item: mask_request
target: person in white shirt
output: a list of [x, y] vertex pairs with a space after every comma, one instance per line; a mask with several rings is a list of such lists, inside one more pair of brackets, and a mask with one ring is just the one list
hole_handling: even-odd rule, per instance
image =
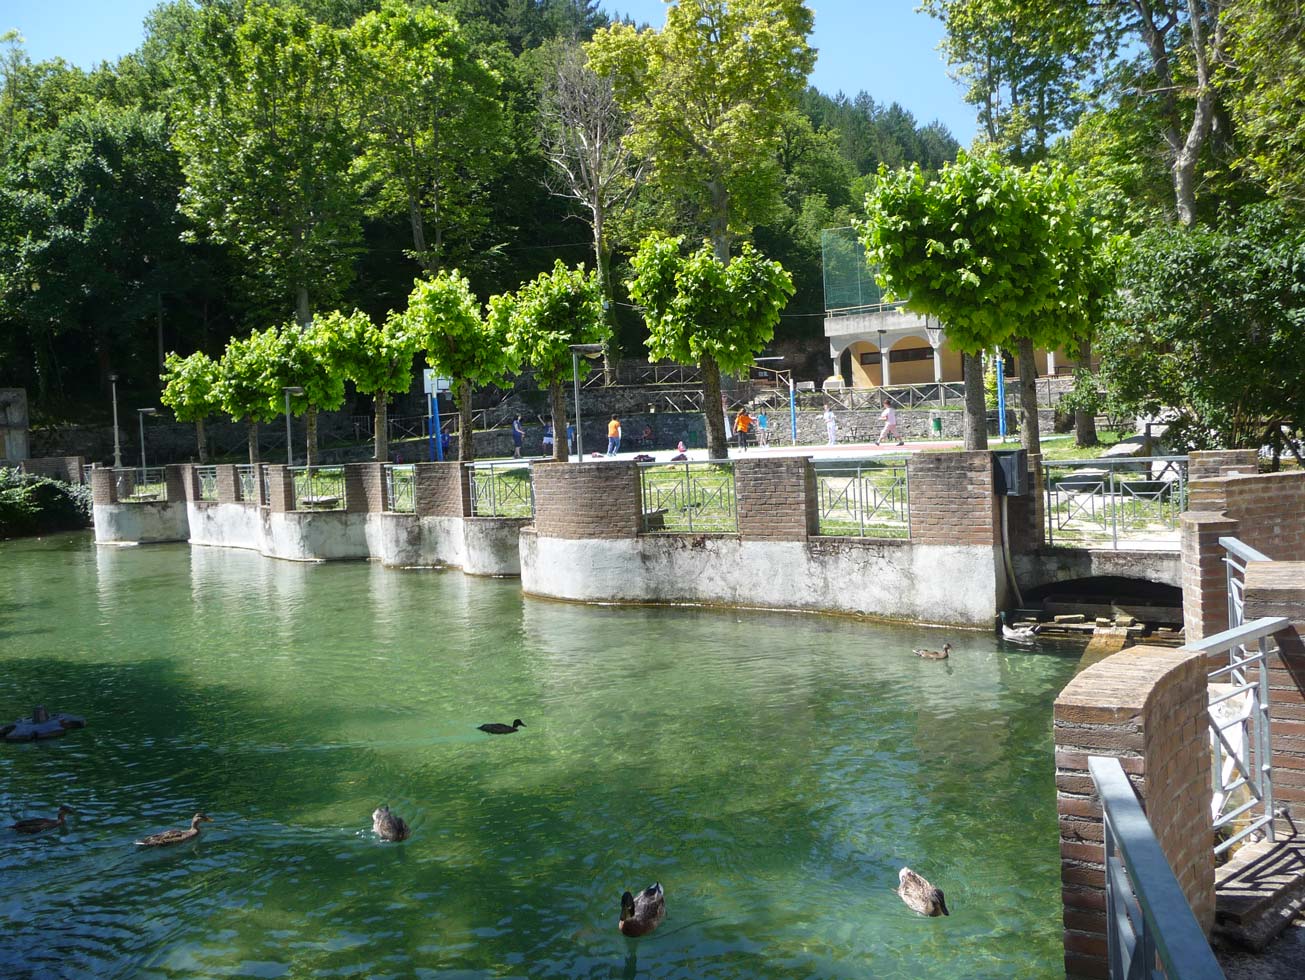
[[824, 418], [827, 434], [827, 444], [831, 446], [835, 445], [837, 440], [837, 425], [835, 416], [831, 408], [827, 405], [824, 411]]
[[882, 402], [883, 410], [879, 418], [884, 424], [879, 436], [874, 442], [877, 446], [889, 435], [896, 439], [896, 445], [900, 446], [905, 444], [897, 432], [897, 423], [895, 410], [886, 397]]

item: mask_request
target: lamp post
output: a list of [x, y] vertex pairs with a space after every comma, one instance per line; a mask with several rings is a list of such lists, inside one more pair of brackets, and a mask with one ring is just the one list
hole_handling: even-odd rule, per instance
[[580, 356], [592, 357], [601, 356], [603, 349], [603, 344], [574, 344], [569, 346], [573, 359], [573, 373], [575, 404], [574, 408], [575, 416], [577, 462], [582, 462], [584, 458], [581, 428], [580, 391], [578, 365]]
[[293, 466], [292, 432], [291, 423], [290, 400], [291, 395], [302, 395], [306, 390], [300, 386], [287, 386], [282, 388], [285, 401], [285, 410], [287, 441], [287, 467]]
[[138, 409], [138, 415], [140, 436], [141, 468], [142, 472], [141, 477], [142, 482], [145, 482], [146, 456], [146, 450], [143, 421], [145, 416], [157, 414], [157, 408], [150, 407]]
[[115, 372], [107, 376], [111, 383], [113, 412], [114, 450], [114, 469], [121, 469], [122, 465], [121, 458], [119, 425], [118, 418], [118, 409], [116, 395], [116, 383], [118, 376]]

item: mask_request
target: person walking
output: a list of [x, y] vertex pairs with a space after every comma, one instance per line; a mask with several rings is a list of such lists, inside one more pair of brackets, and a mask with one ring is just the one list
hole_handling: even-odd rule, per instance
[[836, 445], [837, 437], [837, 426], [836, 419], [831, 407], [827, 405], [824, 410], [824, 419], [827, 435], [827, 445], [831, 446]]
[[611, 456], [615, 456], [619, 451], [622, 436], [621, 425], [617, 417], [613, 415], [609, 422], [608, 431], [608, 446], [606, 455]]
[[884, 398], [882, 402], [883, 410], [880, 415], [880, 421], [884, 423], [878, 438], [874, 441], [877, 446], [890, 435], [896, 439], [896, 445], [900, 446], [905, 445], [897, 430], [897, 423], [895, 410], [888, 399]]
[[566, 429], [566, 437], [568, 449], [568, 453], [573, 453], [575, 450], [575, 427], [573, 422], [568, 422]]
[[542, 439], [543, 454], [549, 457], [553, 456], [555, 443], [554, 437], [553, 421], [551, 417], [547, 420]]
[[511, 430], [511, 435], [514, 447], [513, 454], [514, 458], [521, 458], [521, 453], [524, 436], [524, 428], [522, 423], [521, 416], [517, 415], [513, 420]]
[[746, 406], [739, 411], [735, 418], [734, 425], [738, 440], [738, 445], [741, 451], [746, 451], [749, 432], [754, 424], [754, 421], [747, 411]]
[[758, 446], [763, 448], [768, 446], [768, 431], [769, 421], [767, 412], [763, 410], [759, 414], [756, 420], [757, 442]]

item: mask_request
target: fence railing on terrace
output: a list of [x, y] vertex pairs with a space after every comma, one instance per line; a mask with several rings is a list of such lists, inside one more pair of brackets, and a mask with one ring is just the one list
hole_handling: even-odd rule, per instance
[[909, 487], [906, 458], [876, 459], [822, 460], [815, 463], [820, 535], [895, 538], [909, 538]]
[[321, 467], [317, 466], [289, 467], [293, 485], [295, 510], [342, 510], [346, 507], [344, 471], [340, 466]]
[[1186, 509], [1188, 460], [1187, 456], [1161, 456], [1052, 461], [1042, 463], [1046, 500], [1047, 544], [1083, 547], [1178, 548], [1180, 515]]
[[199, 499], [205, 501], [217, 501], [217, 466], [196, 466], [194, 470], [195, 478], [198, 488]]
[[260, 504], [263, 506], [270, 506], [271, 500], [270, 482], [269, 478], [268, 469], [270, 464], [260, 464], [260, 478], [259, 482], [261, 487], [260, 498]]
[[165, 467], [131, 467], [113, 468], [116, 495], [119, 502], [136, 503], [168, 500]]
[[246, 502], [258, 502], [256, 467], [250, 464], [236, 465], [236, 481], [240, 500]]
[[718, 460], [639, 464], [639, 471], [642, 508], [642, 528], [643, 532], [736, 533], [738, 528], [734, 472], [732, 462]]
[[414, 487], [414, 464], [386, 464], [385, 469], [387, 511], [411, 514], [415, 510]]
[[1233, 627], [1240, 625], [1243, 621], [1244, 589], [1244, 579], [1247, 563], [1254, 561], [1272, 561], [1268, 557], [1234, 537], [1220, 537], [1217, 542], [1226, 552], [1223, 560], [1226, 567], [1226, 576], [1228, 600], [1228, 623]]
[[533, 487], [529, 466], [522, 464], [481, 464], [469, 466], [472, 514], [478, 517], [501, 517], [528, 518], [534, 515]]
[[1223, 980], [1224, 976], [1122, 767], [1118, 758], [1093, 756], [1088, 758], [1088, 767], [1102, 804], [1105, 859], [1107, 949], [1109, 976], [1114, 980], [1165, 978], [1169, 980]]

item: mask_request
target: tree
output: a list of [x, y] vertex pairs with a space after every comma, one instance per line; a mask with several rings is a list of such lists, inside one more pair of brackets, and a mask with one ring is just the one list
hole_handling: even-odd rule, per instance
[[[602, 312], [610, 338], [614, 300], [611, 278], [611, 248], [609, 224], [629, 203], [642, 178], [643, 167], [628, 145], [630, 118], [617, 102], [611, 79], [599, 76], [588, 66], [582, 49], [573, 43], [561, 49], [556, 68], [545, 91], [541, 109], [541, 140], [554, 177], [546, 182], [553, 193], [576, 201], [584, 211], [591, 231], [597, 278], [601, 292]], [[613, 383], [613, 365], [609, 347], [604, 340], [604, 370], [608, 384]]]
[[[1102, 257], [1102, 235], [1088, 211], [1079, 185], [1060, 169], [1036, 165], [1029, 172], [1003, 164], [995, 154], [974, 157], [964, 153], [931, 180], [916, 166], [890, 173], [883, 167], [866, 198], [867, 221], [860, 226], [868, 260], [883, 288], [915, 313], [938, 317], [945, 326], [949, 342], [963, 353], [966, 389], [965, 448], [984, 449], [987, 445], [980, 351], [1016, 339], [1029, 355], [1033, 344], [1051, 349], [1071, 344], [1088, 333], [1100, 313], [1108, 288], [1108, 268]], [[1027, 390], [1023, 394], [1023, 438], [1030, 453], [1039, 451], [1036, 403]], [[1030, 389], [1033, 374], [1030, 355], [1020, 371]]]
[[194, 33], [184, 35], [179, 59], [174, 142], [180, 153], [186, 181], [181, 207], [208, 240], [234, 248], [245, 262], [248, 286], [278, 317], [292, 307], [298, 323], [308, 324], [314, 304], [334, 304], [352, 275], [353, 259], [361, 238], [359, 197], [353, 174], [353, 140], [345, 113], [346, 56], [339, 33], [311, 21], [300, 8], [249, 3], [236, 23], [219, 4], [203, 8]]
[[222, 407], [217, 388], [219, 364], [202, 352], [196, 352], [184, 358], [171, 351], [166, 357], [164, 373], [161, 378], [164, 384], [161, 401], [173, 409], [174, 415], [179, 422], [195, 422], [199, 463], [208, 463], [207, 445], [204, 424], [206, 418], [220, 411]]
[[737, 373], [746, 370], [773, 336], [780, 312], [794, 289], [791, 278], [779, 263], [764, 258], [747, 243], [728, 265], [716, 255], [710, 241], [688, 257], [681, 254], [682, 239], [655, 235], [644, 241], [631, 261], [633, 277], [627, 284], [632, 298], [642, 307], [649, 331], [647, 343], [651, 358], [698, 364], [703, 378], [705, 419], [711, 459], [728, 458], [720, 384], [721, 372]]
[[549, 391], [555, 461], [565, 461], [568, 457], [564, 382], [571, 377], [574, 361], [569, 345], [602, 343], [609, 335], [602, 307], [602, 294], [596, 272], [585, 274], [582, 265], [570, 270], [559, 259], [550, 273], [541, 273], [535, 280], [525, 283], [513, 294], [503, 294], [490, 297], [488, 320], [491, 332], [506, 338], [515, 362], [531, 366], [537, 381]]
[[408, 331], [401, 316], [392, 314], [379, 327], [366, 314], [356, 311], [350, 315], [333, 311], [314, 320], [336, 336], [337, 363], [359, 392], [374, 395], [374, 459], [379, 462], [387, 460], [387, 407], [392, 394], [407, 391], [411, 384], [413, 362], [416, 351], [416, 341]]
[[258, 423], [273, 420], [280, 412], [280, 385], [276, 372], [276, 362], [280, 355], [280, 344], [275, 327], [261, 332], [254, 331], [246, 338], [232, 338], [218, 363], [219, 369], [215, 393], [223, 411], [235, 421], [245, 421], [247, 428], [249, 461], [252, 466], [259, 464]]
[[405, 327], [425, 353], [428, 366], [438, 374], [453, 379], [460, 420], [458, 451], [460, 461], [468, 462], [474, 459], [471, 394], [473, 384], [499, 384], [516, 369], [513, 354], [506, 342], [481, 315], [480, 306], [466, 279], [456, 270], [442, 271], [432, 278], [416, 280], [402, 319]]
[[799, 0], [683, 0], [669, 6], [663, 31], [639, 30], [620, 22], [597, 32], [586, 49], [595, 72], [612, 79], [616, 100], [632, 117], [629, 146], [637, 156], [653, 161], [652, 179], [663, 193], [693, 211], [708, 229], [715, 256], [728, 263], [732, 240], [774, 209], [778, 191], [778, 172], [774, 162], [779, 120], [784, 111], [795, 107], [816, 57], [806, 40], [812, 26], [812, 12]]
[[[306, 415], [306, 466], [312, 467], [317, 448], [317, 414], [319, 410], [336, 411], [343, 404], [345, 392], [345, 374], [339, 363], [341, 339], [337, 332], [341, 319], [338, 315], [315, 318], [306, 328], [293, 321], [284, 323], [276, 333], [272, 359], [269, 368], [273, 385], [279, 397], [287, 386], [303, 388], [302, 394], [290, 394], [289, 405], [292, 413]], [[274, 401], [279, 405], [282, 399], [278, 397]]]

